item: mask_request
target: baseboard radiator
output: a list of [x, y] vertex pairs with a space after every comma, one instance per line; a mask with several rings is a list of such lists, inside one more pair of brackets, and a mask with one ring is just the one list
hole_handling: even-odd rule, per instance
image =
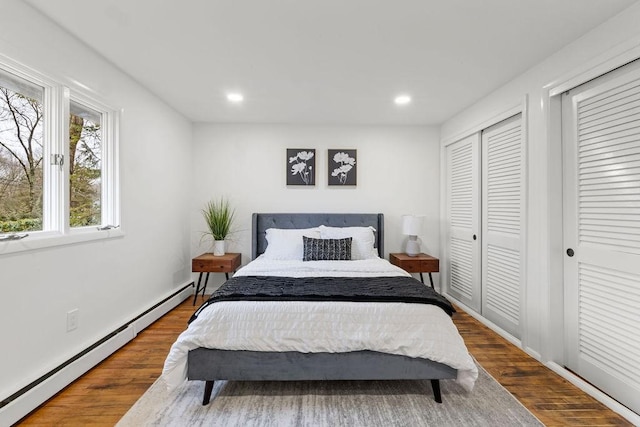
[[112, 332], [81, 352], [0, 402], [0, 425], [11, 425], [19, 421], [44, 402], [133, 339], [140, 332], [193, 294], [194, 282], [190, 282], [185, 284], [177, 290], [116, 330]]

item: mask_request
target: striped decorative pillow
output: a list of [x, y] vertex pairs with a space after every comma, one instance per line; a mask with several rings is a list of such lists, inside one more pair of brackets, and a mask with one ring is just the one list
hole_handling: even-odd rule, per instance
[[332, 239], [319, 239], [303, 236], [303, 261], [339, 260], [351, 260], [351, 252], [352, 238]]

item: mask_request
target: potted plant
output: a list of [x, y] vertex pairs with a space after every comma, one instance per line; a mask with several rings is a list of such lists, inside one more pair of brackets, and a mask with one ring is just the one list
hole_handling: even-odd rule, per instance
[[202, 210], [202, 214], [209, 230], [204, 235], [209, 235], [214, 239], [213, 250], [213, 255], [220, 256], [225, 254], [225, 240], [231, 232], [231, 228], [234, 220], [235, 210], [231, 208], [229, 201], [222, 197], [218, 200], [210, 200]]

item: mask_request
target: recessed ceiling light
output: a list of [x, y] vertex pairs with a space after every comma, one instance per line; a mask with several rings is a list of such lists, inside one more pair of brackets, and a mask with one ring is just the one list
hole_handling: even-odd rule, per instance
[[408, 95], [398, 95], [394, 100], [395, 104], [400, 105], [405, 105], [411, 102], [411, 97]]
[[227, 95], [227, 99], [231, 102], [237, 103], [242, 102], [244, 98], [242, 94], [238, 93], [228, 93]]

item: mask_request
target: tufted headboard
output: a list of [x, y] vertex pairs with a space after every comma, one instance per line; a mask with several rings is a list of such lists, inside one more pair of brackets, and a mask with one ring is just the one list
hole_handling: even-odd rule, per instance
[[379, 257], [384, 257], [384, 217], [382, 213], [373, 214], [365, 213], [254, 213], [252, 216], [252, 260], [265, 251], [267, 245], [265, 233], [268, 228], [297, 229], [315, 227], [321, 225], [337, 227], [364, 226], [371, 226], [375, 228], [375, 245], [378, 250]]

